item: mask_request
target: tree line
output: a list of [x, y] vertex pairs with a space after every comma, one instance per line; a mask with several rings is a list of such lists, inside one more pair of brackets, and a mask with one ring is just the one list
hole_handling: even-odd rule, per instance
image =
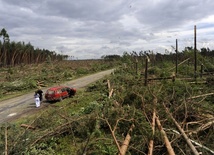
[[[173, 60], [173, 59], [176, 55], [176, 53], [171, 53], [173, 52], [161, 54], [162, 53], [154, 53], [153, 51], [149, 50], [145, 51], [141, 51], [139, 52], [133, 51], [129, 53], [128, 52], [124, 52], [122, 57], [119, 55], [103, 55], [101, 58], [105, 60], [116, 60], [120, 59], [125, 56], [130, 55], [128, 56], [136, 57], [138, 58], [143, 57], [147, 55], [150, 59], [154, 59], [151, 57], [155, 57], [156, 61], [160, 61], [169, 60]], [[178, 59], [180, 60], [193, 56], [194, 49], [192, 48], [194, 47], [185, 47], [182, 51], [177, 53]], [[209, 48], [204, 48], [204, 47], [197, 51], [199, 55], [205, 58], [210, 58], [214, 57], [214, 50], [210, 50]]]
[[4, 39], [2, 40], [0, 40], [0, 67], [3, 67], [14, 66], [22, 64], [36, 64], [41, 63], [47, 61], [56, 61], [66, 59], [68, 58], [68, 55], [63, 55], [55, 53], [57, 52], [46, 50], [48, 49], [42, 49], [36, 48], [35, 50], [34, 46], [31, 45], [31, 43], [17, 42], [13, 42], [15, 41], [10, 42], [9, 34], [7, 32], [5, 28], [3, 28], [0, 32], [0, 38]]
[[[101, 58], [105, 60], [122, 60], [127, 58], [128, 60], [131, 56], [134, 62], [144, 60], [145, 57], [149, 58], [152, 64], [154, 65], [158, 62], [163, 62], [170, 61], [175, 62], [177, 58], [178, 61], [182, 61], [189, 58], [189, 63], [193, 63], [194, 61], [194, 48], [192, 47], [185, 47], [182, 51], [174, 52], [165, 52], [164, 54], [160, 53], [155, 53], [154, 51], [150, 50], [135, 52], [137, 51], [128, 52], [124, 52], [122, 56], [118, 55], [103, 55]], [[202, 63], [206, 64], [209, 60], [211, 64], [212, 63], [214, 62], [214, 50], [210, 50], [209, 48], [202, 48], [199, 50], [197, 50], [197, 58], [202, 65]]]

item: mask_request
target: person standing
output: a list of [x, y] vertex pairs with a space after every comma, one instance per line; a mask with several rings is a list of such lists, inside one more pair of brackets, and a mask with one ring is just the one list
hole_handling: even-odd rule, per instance
[[37, 92], [39, 95], [40, 102], [42, 102], [43, 96], [43, 92], [39, 86], [39, 90], [38, 88]]
[[37, 108], [40, 107], [40, 96], [37, 92], [37, 90], [34, 95], [35, 103]]

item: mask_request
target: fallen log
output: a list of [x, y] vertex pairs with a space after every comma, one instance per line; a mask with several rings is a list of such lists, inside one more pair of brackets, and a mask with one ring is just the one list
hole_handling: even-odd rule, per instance
[[163, 129], [158, 117], [156, 115], [156, 122], [159, 129], [163, 138], [165, 145], [167, 149], [169, 155], [175, 155], [174, 151], [168, 138], [164, 130]]
[[[190, 140], [191, 142], [196, 145], [210, 152], [210, 153], [214, 154], [214, 151], [203, 145], [191, 139]], [[170, 130], [173, 132], [179, 135], [181, 135], [178, 131], [174, 130]]]
[[120, 151], [119, 155], [125, 155], [129, 145], [131, 138], [130, 134], [135, 126], [136, 125], [132, 124], [129, 130], [123, 143], [121, 147], [120, 146]]
[[[190, 59], [191, 58], [187, 58], [187, 59], [178, 64], [178, 66], [182, 65], [184, 63]], [[176, 67], [172, 67], [174, 68], [169, 69], [169, 71], [174, 69]]]
[[148, 153], [148, 155], [152, 155], [153, 153], [154, 144], [154, 140], [153, 137], [154, 139], [155, 127], [155, 121], [156, 113], [154, 109], [153, 114], [153, 116], [151, 125], [152, 129], [152, 138], [149, 142]]
[[187, 100], [194, 99], [198, 98], [203, 97], [214, 95], [214, 93], [207, 93], [209, 94], [204, 94], [191, 97], [187, 98]]
[[154, 144], [154, 140], [153, 137], [154, 139], [155, 129], [155, 125], [156, 111], [155, 107], [156, 107], [157, 102], [157, 98], [155, 97], [153, 100], [153, 107], [154, 105], [153, 114], [151, 126], [152, 128], [152, 138], [149, 142], [148, 153], [148, 155], [152, 155], [153, 153]]
[[111, 98], [113, 93], [113, 89], [111, 89], [111, 91], [109, 93], [109, 98]]
[[110, 99], [113, 93], [113, 88], [111, 88], [111, 85], [109, 80], [107, 80], [108, 88], [109, 93], [109, 97]]
[[33, 126], [25, 124], [21, 124], [20, 126], [28, 129], [33, 129], [34, 131], [35, 127]]
[[181, 127], [177, 122], [169, 111], [167, 107], [166, 108], [165, 104], [163, 104], [165, 109], [167, 113], [173, 121], [174, 123], [177, 127], [181, 134], [184, 138], [192, 151], [194, 155], [199, 155], [199, 153], [194, 146], [188, 137], [185, 133], [183, 129]]

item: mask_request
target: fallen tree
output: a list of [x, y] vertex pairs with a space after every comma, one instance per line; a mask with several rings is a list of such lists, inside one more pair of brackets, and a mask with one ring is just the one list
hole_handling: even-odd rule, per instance
[[165, 104], [163, 104], [165, 109], [167, 113], [173, 121], [180, 132], [184, 138], [191, 149], [194, 155], [199, 155], [199, 153], [194, 146], [191, 141], [185, 133], [181, 127], [177, 122], [169, 111], [167, 107], [166, 108]]

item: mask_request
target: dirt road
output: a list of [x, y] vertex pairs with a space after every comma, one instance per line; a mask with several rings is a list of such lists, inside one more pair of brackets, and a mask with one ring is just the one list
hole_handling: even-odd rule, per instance
[[[30, 92], [30, 93], [17, 97], [11, 99], [5, 100], [0, 102], [0, 124], [14, 119], [17, 118], [23, 114], [33, 110], [37, 110], [36, 106], [35, 108], [34, 97], [33, 99], [34, 92]], [[64, 85], [76, 88], [77, 90], [86, 86], [89, 84], [94, 82], [108, 75], [112, 72], [113, 72], [113, 68], [112, 70], [109, 70], [101, 72], [87, 76], [74, 80], [67, 82], [66, 82], [61, 85]], [[43, 106], [39, 107], [39, 109], [43, 108], [44, 106], [44, 104], [49, 104], [47, 103], [43, 103], [42, 102]], [[44, 93], [48, 88], [44, 89], [42, 89]]]

